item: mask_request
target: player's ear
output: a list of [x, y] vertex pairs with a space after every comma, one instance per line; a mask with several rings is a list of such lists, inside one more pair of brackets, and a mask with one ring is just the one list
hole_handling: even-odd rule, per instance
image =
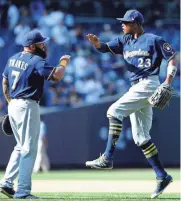
[[137, 27], [137, 23], [133, 23], [133, 27], [136, 28]]
[[35, 49], [36, 48], [35, 45], [30, 45], [31, 50], [32, 49]]
[[139, 23], [135, 23], [137, 27], [141, 27], [141, 24]]
[[36, 46], [34, 45], [30, 45], [30, 48], [33, 50], [37, 49], [36, 48]]
[[133, 28], [137, 29], [140, 25], [137, 23], [133, 23]]

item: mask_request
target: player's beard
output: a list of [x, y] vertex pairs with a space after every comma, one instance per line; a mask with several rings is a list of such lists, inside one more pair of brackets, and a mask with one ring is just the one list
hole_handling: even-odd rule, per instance
[[47, 51], [45, 47], [44, 46], [44, 50], [36, 46], [35, 53], [41, 57], [45, 59], [47, 56]]

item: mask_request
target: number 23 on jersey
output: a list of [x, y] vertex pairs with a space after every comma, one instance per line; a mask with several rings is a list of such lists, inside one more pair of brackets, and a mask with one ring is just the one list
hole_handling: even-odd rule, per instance
[[138, 61], [138, 67], [143, 68], [144, 67], [148, 68], [151, 67], [151, 59], [149, 58], [144, 59], [146, 58], [139, 58]]

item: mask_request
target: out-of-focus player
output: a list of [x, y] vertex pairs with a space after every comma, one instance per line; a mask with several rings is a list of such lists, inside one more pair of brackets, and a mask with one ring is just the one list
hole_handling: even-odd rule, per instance
[[36, 173], [40, 171], [41, 169], [44, 172], [46, 172], [50, 170], [50, 163], [47, 152], [48, 141], [47, 136], [47, 128], [45, 123], [42, 119], [41, 117], [40, 128], [40, 134], [38, 143], [38, 147], [37, 154], [36, 158], [33, 172]]

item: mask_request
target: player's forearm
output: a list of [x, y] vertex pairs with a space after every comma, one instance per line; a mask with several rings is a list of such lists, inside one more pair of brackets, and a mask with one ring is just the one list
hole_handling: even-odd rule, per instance
[[173, 80], [173, 76], [169, 75], [167, 75], [165, 82], [165, 83], [170, 84], [171, 84]]
[[170, 84], [171, 84], [175, 76], [177, 71], [177, 66], [176, 68], [177, 64], [176, 59], [174, 58], [170, 60], [168, 64], [167, 71], [167, 76], [165, 82], [165, 83]]
[[65, 55], [61, 57], [60, 60], [59, 65], [55, 68], [54, 69], [52, 73], [51, 80], [56, 81], [56, 82], [61, 80], [63, 78], [65, 71], [66, 68], [68, 63], [69, 63], [69, 61], [71, 57], [70, 55]]
[[109, 49], [106, 43], [101, 42], [99, 45], [95, 45], [96, 49], [100, 52], [104, 53], [109, 52]]
[[54, 81], [58, 82], [59, 81], [63, 78], [65, 71], [65, 67], [60, 65], [61, 66], [56, 67], [51, 79]]
[[7, 101], [9, 103], [11, 99], [10, 100], [9, 90], [9, 86], [8, 79], [4, 78], [3, 77], [2, 84], [3, 93], [5, 97], [5, 98]]

